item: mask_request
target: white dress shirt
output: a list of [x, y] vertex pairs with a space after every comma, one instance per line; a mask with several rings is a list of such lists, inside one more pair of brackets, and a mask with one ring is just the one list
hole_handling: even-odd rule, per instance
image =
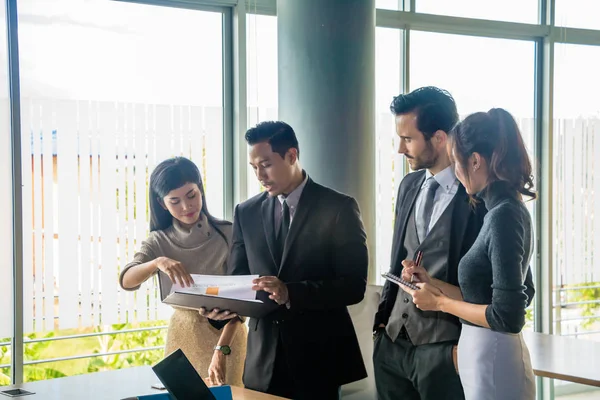
[[427, 193], [423, 189], [428, 178], [433, 176], [436, 181], [440, 185], [436, 191], [432, 213], [429, 225], [427, 232], [431, 231], [435, 224], [443, 213], [454, 197], [458, 190], [459, 184], [454, 172], [453, 166], [449, 166], [434, 176], [427, 169], [426, 172], [425, 179], [422, 186], [415, 205], [415, 214], [419, 216], [420, 207], [424, 202], [421, 196], [423, 196]]
[[290, 213], [290, 226], [293, 221], [298, 205], [303, 190], [306, 185], [308, 178], [308, 174], [306, 174], [302, 183], [295, 189], [291, 193], [286, 196], [282, 195], [278, 195], [278, 202], [276, 202], [275, 209], [274, 219], [275, 227], [275, 231], [278, 232], [281, 224], [283, 207], [282, 206], [283, 202], [286, 201], [288, 205]]

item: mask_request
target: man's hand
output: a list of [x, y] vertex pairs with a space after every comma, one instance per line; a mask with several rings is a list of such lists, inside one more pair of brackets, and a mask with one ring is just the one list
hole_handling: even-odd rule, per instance
[[218, 386], [225, 385], [226, 367], [226, 357], [221, 351], [215, 350], [210, 364], [208, 370], [208, 381], [214, 386]]
[[233, 313], [228, 310], [221, 311], [220, 309], [216, 308], [210, 311], [203, 307], [199, 309], [199, 311], [200, 315], [213, 320], [217, 320], [219, 321], [224, 320], [228, 320], [237, 317], [237, 313]]
[[280, 305], [285, 304], [289, 301], [289, 295], [287, 287], [283, 282], [276, 277], [272, 276], [265, 276], [253, 280], [254, 287], [253, 285], [252, 289], [256, 291], [263, 290], [270, 293], [269, 298], [275, 301]]

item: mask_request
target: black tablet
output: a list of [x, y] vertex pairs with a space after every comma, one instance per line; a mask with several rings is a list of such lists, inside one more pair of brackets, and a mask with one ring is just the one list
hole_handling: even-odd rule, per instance
[[217, 400], [180, 348], [174, 352], [152, 367], [155, 373], [167, 390], [176, 400]]

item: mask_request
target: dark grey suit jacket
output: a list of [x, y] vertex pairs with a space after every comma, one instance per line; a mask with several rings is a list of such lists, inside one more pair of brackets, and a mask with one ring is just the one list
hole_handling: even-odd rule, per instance
[[[448, 256], [448, 264], [446, 282], [458, 286], [458, 265], [462, 257], [470, 248], [479, 234], [486, 211], [484, 204], [480, 202], [474, 207], [469, 202], [469, 197], [463, 186], [459, 184], [455, 205], [452, 216], [452, 224], [448, 233], [450, 240], [450, 250]], [[404, 244], [407, 222], [425, 178], [425, 169], [406, 175], [399, 186], [397, 198], [390, 271], [400, 277], [403, 267], [402, 262], [407, 256]], [[394, 306], [399, 288], [398, 285], [386, 281], [382, 293], [380, 304], [374, 320], [374, 331], [381, 324], [387, 325], [391, 313]], [[458, 317], [455, 321], [458, 325]]]
[[288, 235], [280, 264], [276, 264], [277, 253], [274, 229], [274, 208], [276, 199], [262, 193], [238, 205], [235, 210], [232, 248], [229, 263], [229, 274], [253, 274], [277, 276], [288, 286], [291, 308], [280, 306], [266, 317], [260, 319], [250, 318], [249, 325], [248, 344], [244, 375], [245, 387], [266, 392], [271, 381], [278, 340], [282, 342], [291, 373], [298, 385], [340, 385], [361, 379], [367, 376], [354, 328], [346, 306], [362, 301], [366, 287], [368, 256], [365, 233], [357, 202], [352, 198], [316, 183], [309, 179], [302, 192]]

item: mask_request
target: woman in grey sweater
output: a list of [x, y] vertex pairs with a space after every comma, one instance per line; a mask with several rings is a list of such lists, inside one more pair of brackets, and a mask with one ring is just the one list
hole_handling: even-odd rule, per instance
[[483, 201], [488, 211], [481, 230], [474, 244], [461, 260], [458, 270], [460, 288], [431, 278], [424, 267], [415, 266], [413, 262], [404, 261], [403, 279], [418, 278], [420, 290], [402, 287], [411, 294], [417, 307], [423, 310], [438, 310], [458, 316], [463, 324], [458, 350], [458, 369], [467, 400], [533, 400], [535, 396], [535, 383], [528, 350], [522, 338], [521, 331], [525, 323], [526, 309], [533, 299], [534, 291], [529, 264], [533, 247], [531, 218], [523, 202], [523, 196], [534, 199], [531, 163], [515, 119], [503, 109], [493, 109], [486, 113], [476, 113], [466, 118], [449, 135], [448, 151], [455, 165], [456, 175], [470, 195], [474, 195], [473, 201]]
[[[159, 271], [169, 277], [172, 282], [187, 285], [194, 283], [190, 274], [225, 275], [232, 233], [232, 223], [213, 218], [207, 209], [203, 184], [199, 170], [193, 162], [183, 157], [177, 157], [160, 162], [150, 177], [149, 199], [150, 207], [150, 235], [141, 245], [133, 260], [121, 271], [120, 283], [124, 290], [137, 290], [143, 282]], [[167, 355], [180, 348], [201, 376], [209, 379], [209, 384], [217, 385], [224, 384], [242, 386], [242, 376], [246, 350], [247, 328], [238, 317], [225, 321], [212, 321], [200, 315], [199, 311], [175, 307], [169, 323], [165, 351]]]

